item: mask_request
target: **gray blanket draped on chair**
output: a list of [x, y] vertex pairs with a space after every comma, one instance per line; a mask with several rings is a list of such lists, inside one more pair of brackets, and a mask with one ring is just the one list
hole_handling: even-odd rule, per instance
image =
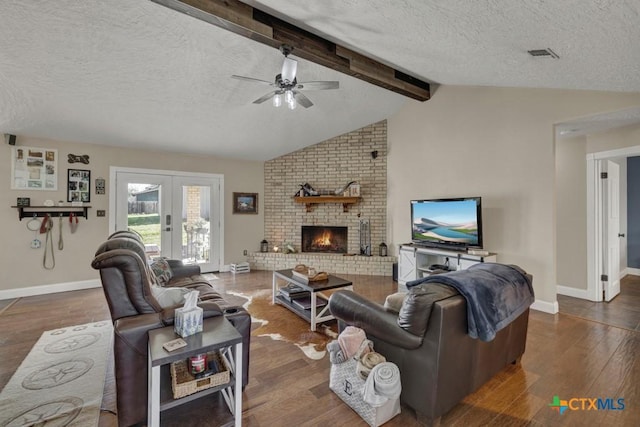
[[492, 263], [478, 263], [465, 270], [461, 270], [443, 274], [433, 275], [406, 283], [407, 288], [420, 284], [437, 282], [454, 287], [461, 294], [465, 297], [467, 303], [468, 325], [469, 336], [485, 341], [493, 340], [497, 332], [523, 313], [534, 301], [534, 293], [531, 281], [524, 271], [517, 266]]

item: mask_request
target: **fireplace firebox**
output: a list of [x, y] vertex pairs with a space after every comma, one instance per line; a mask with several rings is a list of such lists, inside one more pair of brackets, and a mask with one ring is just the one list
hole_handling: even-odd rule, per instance
[[325, 253], [347, 253], [348, 247], [348, 227], [336, 226], [302, 226], [302, 252]]

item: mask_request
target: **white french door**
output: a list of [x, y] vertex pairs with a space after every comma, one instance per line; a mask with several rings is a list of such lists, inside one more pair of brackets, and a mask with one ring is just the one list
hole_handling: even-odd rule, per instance
[[199, 265], [204, 272], [219, 271], [222, 259], [222, 232], [221, 228], [223, 207], [221, 197], [223, 180], [221, 175], [201, 174], [189, 174], [182, 172], [111, 168], [111, 188], [116, 190], [111, 199], [116, 204], [111, 207], [115, 219], [112, 223], [111, 230], [131, 230], [139, 233], [142, 237], [146, 251], [150, 258], [163, 257], [182, 260], [186, 263]]

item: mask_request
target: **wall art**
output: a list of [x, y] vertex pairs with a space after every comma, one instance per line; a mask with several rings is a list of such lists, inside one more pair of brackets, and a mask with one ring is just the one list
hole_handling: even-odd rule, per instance
[[11, 189], [30, 190], [38, 190], [55, 191], [58, 187], [58, 151], [54, 149], [41, 148], [22, 146], [12, 147], [12, 162]]

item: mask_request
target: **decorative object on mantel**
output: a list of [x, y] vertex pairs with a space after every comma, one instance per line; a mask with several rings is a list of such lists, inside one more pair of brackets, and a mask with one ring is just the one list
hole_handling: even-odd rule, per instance
[[387, 245], [383, 242], [379, 245], [379, 256], [384, 257], [386, 257], [388, 254], [388, 249]]
[[233, 192], [233, 214], [258, 214], [258, 193], [247, 193]]
[[260, 243], [260, 252], [264, 253], [268, 252], [268, 241], [265, 239], [263, 239]]
[[74, 163], [78, 163], [89, 164], [89, 155], [80, 155], [68, 154], [68, 163], [72, 164]]
[[300, 189], [296, 194], [296, 196], [301, 197], [319, 196], [319, 192], [314, 189], [310, 184], [306, 183], [300, 185]]
[[293, 244], [289, 242], [285, 242], [283, 245], [283, 250], [285, 254], [297, 253], [295, 252], [297, 252]]
[[[337, 196], [343, 196], [347, 197], [352, 196], [350, 189], [351, 186], [357, 183], [356, 181], [351, 181], [346, 184], [346, 185], [339, 189], [335, 190], [334, 194]], [[359, 187], [358, 190], [358, 195], [356, 196], [359, 196]]]

